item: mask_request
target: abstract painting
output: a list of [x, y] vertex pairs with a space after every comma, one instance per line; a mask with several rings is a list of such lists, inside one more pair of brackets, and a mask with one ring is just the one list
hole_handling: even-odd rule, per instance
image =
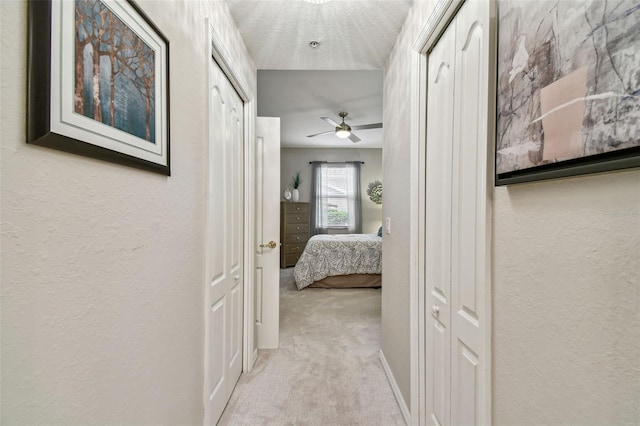
[[70, 1], [50, 0], [29, 3], [29, 42], [33, 47], [29, 59], [28, 142], [169, 174], [169, 102], [168, 79], [168, 41], [143, 12], [131, 1], [76, 0]]
[[640, 166], [640, 0], [557, 0], [553, 1], [499, 0], [498, 5], [498, 56], [496, 166], [497, 184], [505, 184]]

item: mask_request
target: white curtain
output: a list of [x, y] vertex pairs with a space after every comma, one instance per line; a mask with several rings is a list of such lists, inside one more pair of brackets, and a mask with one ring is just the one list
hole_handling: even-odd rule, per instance
[[336, 230], [345, 230], [349, 233], [362, 233], [361, 215], [360, 162], [333, 163], [321, 162], [312, 162], [311, 226], [313, 235], [329, 233], [332, 228]]

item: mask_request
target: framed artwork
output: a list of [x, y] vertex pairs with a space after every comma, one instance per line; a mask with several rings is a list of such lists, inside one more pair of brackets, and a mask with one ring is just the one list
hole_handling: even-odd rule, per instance
[[169, 88], [169, 42], [134, 2], [123, 0], [41, 0], [29, 2], [27, 140], [26, 142], [170, 175]]
[[496, 156], [496, 184], [500, 185], [613, 170], [640, 166], [640, 0], [584, 0], [576, 1], [558, 0], [550, 1], [498, 0], [498, 34]]

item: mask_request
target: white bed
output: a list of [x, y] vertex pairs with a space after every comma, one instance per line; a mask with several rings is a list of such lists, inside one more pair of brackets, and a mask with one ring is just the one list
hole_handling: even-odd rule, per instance
[[375, 234], [356, 234], [326, 235], [311, 236], [294, 269], [294, 279], [299, 290], [309, 286], [330, 287], [380, 287], [380, 276], [382, 269], [382, 238]]

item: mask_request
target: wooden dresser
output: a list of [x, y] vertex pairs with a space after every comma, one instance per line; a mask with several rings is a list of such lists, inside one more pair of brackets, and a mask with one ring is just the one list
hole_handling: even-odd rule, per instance
[[280, 239], [281, 243], [280, 256], [280, 264], [281, 268], [285, 268], [294, 266], [305, 248], [306, 242], [309, 238], [310, 233], [309, 216], [310, 218], [309, 203], [305, 202], [282, 202], [280, 216]]

